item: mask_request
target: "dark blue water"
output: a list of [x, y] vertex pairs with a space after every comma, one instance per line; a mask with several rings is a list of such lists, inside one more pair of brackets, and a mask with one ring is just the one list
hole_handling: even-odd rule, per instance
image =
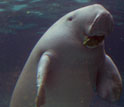
[[[90, 4], [99, 3], [101, 4], [111, 12], [114, 18], [114, 30], [111, 34], [106, 40], [105, 43], [106, 47], [106, 51], [112, 58], [116, 64], [117, 65], [122, 77], [123, 80], [124, 78], [124, 25], [124, 1], [122, 0], [0, 0], [0, 107], [9, 107], [9, 101], [17, 79], [21, 71], [30, 52], [37, 41], [42, 35], [55, 21], [66, 13], [78, 8], [85, 6]], [[105, 101], [95, 95], [91, 105], [91, 107], [123, 107], [124, 105], [124, 89], [122, 95], [118, 102], [112, 104]]]

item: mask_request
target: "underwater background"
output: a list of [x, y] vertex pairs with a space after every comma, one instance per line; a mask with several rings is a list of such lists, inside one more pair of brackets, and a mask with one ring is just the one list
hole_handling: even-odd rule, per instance
[[[65, 14], [75, 9], [92, 4], [96, 3], [100, 3], [101, 4], [111, 12], [114, 18], [114, 29], [112, 33], [110, 35], [105, 41], [105, 45], [106, 53], [110, 55], [116, 64], [117, 65], [122, 77], [124, 83], [124, 28], [124, 0], [0, 0], [0, 107], [9, 107], [9, 104], [10, 100], [15, 84], [20, 73], [29, 55], [29, 54], [36, 43], [45, 31], [57, 20]], [[91, 103], [91, 107], [124, 107], [124, 91], [123, 89], [122, 95], [119, 101], [112, 103], [107, 102], [100, 98], [95, 94], [93, 99]]]

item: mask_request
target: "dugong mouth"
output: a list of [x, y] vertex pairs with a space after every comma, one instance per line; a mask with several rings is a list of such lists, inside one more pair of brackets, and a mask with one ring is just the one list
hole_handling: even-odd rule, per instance
[[94, 48], [100, 45], [104, 39], [106, 37], [103, 35], [99, 36], [95, 35], [93, 36], [85, 36], [83, 43], [83, 45], [90, 48]]

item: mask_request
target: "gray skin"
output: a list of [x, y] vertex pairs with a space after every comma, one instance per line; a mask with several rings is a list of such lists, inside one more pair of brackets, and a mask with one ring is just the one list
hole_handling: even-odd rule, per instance
[[95, 4], [78, 9], [71, 12], [67, 14], [61, 18], [47, 30], [47, 31], [41, 38], [35, 46], [32, 51], [28, 59], [18, 80], [11, 99], [10, 107], [70, 107], [89, 107], [93, 95], [94, 87], [98, 93], [98, 95], [105, 99], [109, 101], [115, 101], [119, 99], [121, 93], [122, 87], [122, 81], [118, 70], [116, 66], [110, 57], [105, 53], [104, 46], [104, 40], [100, 41], [97, 45], [89, 46], [84, 42], [86, 37], [90, 37], [97, 36], [97, 37], [106, 36], [112, 31], [113, 23], [113, 19], [110, 13], [102, 6], [98, 4]]

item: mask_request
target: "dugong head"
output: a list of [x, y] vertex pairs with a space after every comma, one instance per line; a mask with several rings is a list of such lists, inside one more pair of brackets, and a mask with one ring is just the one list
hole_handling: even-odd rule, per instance
[[70, 27], [76, 32], [78, 32], [78, 33], [83, 40], [83, 44], [88, 47], [93, 48], [97, 46], [99, 46], [99, 44], [103, 43], [102, 41], [104, 40], [105, 36], [110, 35], [108, 34], [112, 31], [113, 27], [113, 18], [111, 14], [110, 14], [108, 10], [107, 10], [102, 6], [98, 4], [94, 4], [94, 5], [87, 6], [76, 10], [66, 15], [66, 16], [68, 23], [66, 24], [71, 24], [69, 25], [74, 27]]

